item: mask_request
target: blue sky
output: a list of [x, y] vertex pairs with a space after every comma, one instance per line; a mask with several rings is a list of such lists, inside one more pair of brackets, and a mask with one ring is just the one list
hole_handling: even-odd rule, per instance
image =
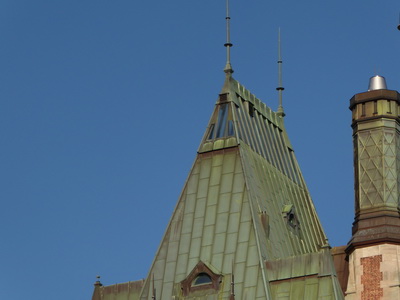
[[[2, 207], [0, 211], [0, 288], [3, 299], [90, 299], [95, 276], [100, 274], [104, 284], [137, 280], [145, 277], [196, 154], [197, 148], [224, 80], [225, 50], [225, 0], [207, 0], [197, 1], [181, 0], [167, 1], [101, 0], [37, 1], [3, 0], [0, 4], [0, 165], [0, 196]], [[232, 54], [234, 77], [275, 110], [277, 106], [277, 30], [281, 28], [282, 40], [285, 123], [298, 160], [325, 230], [332, 246], [345, 245], [350, 239], [354, 205], [351, 116], [348, 107], [350, 98], [356, 93], [366, 91], [369, 78], [377, 73], [386, 77], [389, 89], [400, 90], [400, 33], [397, 29], [400, 6], [395, 0], [331, 1], [247, 1], [231, 0]]]

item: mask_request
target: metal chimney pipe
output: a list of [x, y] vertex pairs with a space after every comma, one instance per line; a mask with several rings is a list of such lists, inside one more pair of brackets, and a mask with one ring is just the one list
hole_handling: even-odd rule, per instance
[[371, 76], [369, 83], [368, 91], [384, 89], [387, 89], [386, 82], [385, 78], [381, 76], [377, 75], [372, 77]]

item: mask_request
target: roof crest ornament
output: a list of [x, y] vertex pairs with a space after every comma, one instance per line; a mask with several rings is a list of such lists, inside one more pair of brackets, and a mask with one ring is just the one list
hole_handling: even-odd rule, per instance
[[284, 88], [282, 85], [282, 66], [281, 47], [281, 31], [279, 27], [278, 34], [278, 81], [278, 87], [275, 89], [278, 91], [278, 95], [279, 103], [277, 114], [278, 116], [283, 118], [285, 115], [282, 103], [282, 93], [284, 89]]
[[226, 65], [224, 69], [224, 72], [229, 76], [234, 72], [231, 65], [230, 58], [230, 49], [233, 45], [230, 40], [230, 25], [229, 6], [229, 0], [226, 0], [226, 37], [227, 39], [225, 44], [224, 45], [227, 49], [227, 60]]

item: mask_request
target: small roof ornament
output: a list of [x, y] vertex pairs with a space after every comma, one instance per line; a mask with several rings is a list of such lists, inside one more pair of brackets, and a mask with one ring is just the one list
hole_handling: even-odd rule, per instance
[[97, 279], [94, 285], [97, 286], [102, 286], [101, 282], [100, 281], [100, 277], [101, 279], [100, 275], [97, 275], [96, 278]]
[[387, 89], [386, 81], [384, 77], [382, 76], [377, 75], [372, 77], [371, 76], [369, 83], [368, 91], [376, 90]]

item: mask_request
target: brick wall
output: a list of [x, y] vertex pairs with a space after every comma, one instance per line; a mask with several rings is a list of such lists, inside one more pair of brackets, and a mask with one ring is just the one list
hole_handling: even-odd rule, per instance
[[383, 295], [383, 290], [380, 286], [380, 282], [381, 282], [383, 278], [383, 274], [380, 270], [380, 265], [382, 261], [382, 255], [373, 256], [361, 258], [361, 264], [363, 267], [363, 273], [361, 276], [361, 283], [363, 286], [363, 290], [361, 294], [361, 300], [376, 300], [380, 299]]

